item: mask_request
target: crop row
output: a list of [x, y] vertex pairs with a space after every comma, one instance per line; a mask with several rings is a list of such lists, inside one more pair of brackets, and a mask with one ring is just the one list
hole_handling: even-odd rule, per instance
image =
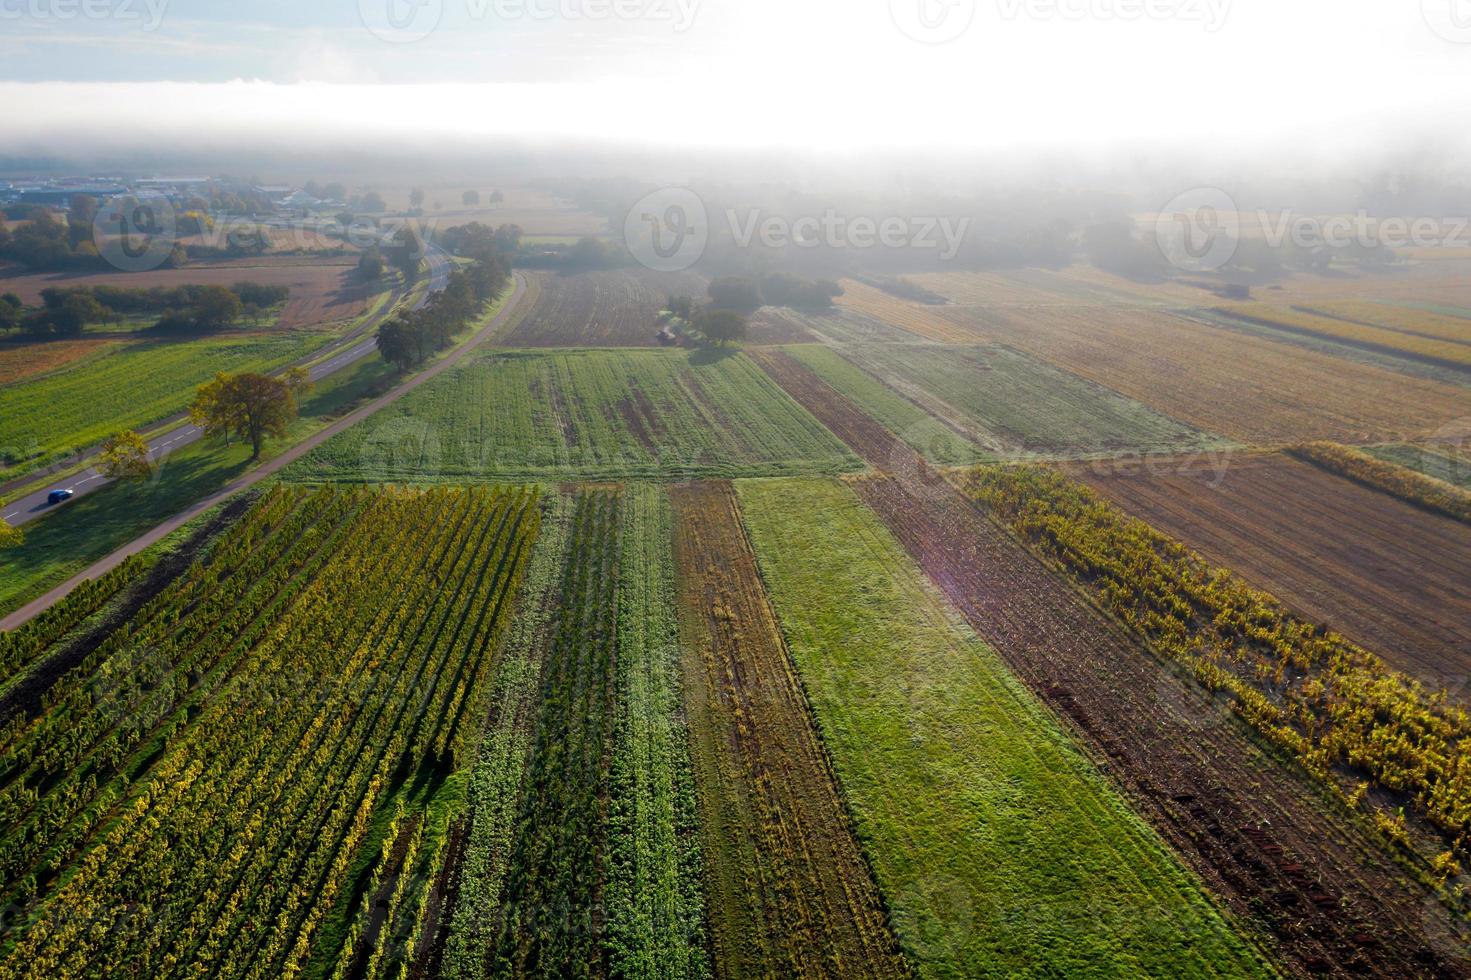
[[[148, 696], [105, 699], [95, 733], [112, 726], [135, 733], [92, 771], [111, 788], [77, 819], [67, 848], [50, 847], [58, 874], [36, 877], [27, 919], [0, 966], [0, 976], [72, 976], [100, 963], [126, 964], [139, 975], [290, 976], [305, 964], [325, 915], [335, 906], [376, 812], [398, 782], [423, 772], [453, 769], [461, 762], [464, 732], [483, 709], [486, 669], [538, 523], [533, 494], [509, 489], [412, 493], [278, 492], [240, 524], [254, 531], [231, 538], [237, 554], [218, 552], [160, 595], [140, 624], [155, 631], [144, 648], [125, 643], [109, 660], [120, 692], [142, 674]], [[82, 744], [67, 751], [98, 760], [99, 750]], [[250, 571], [253, 556], [271, 556], [264, 568]], [[272, 521], [252, 520], [273, 508], [280, 510]], [[85, 703], [66, 705], [84, 720]]]
[[1267, 971], [1156, 836], [1080, 753], [1033, 696], [930, 589], [901, 547], [850, 489], [833, 481], [745, 481], [738, 486], [742, 510], [788, 644], [905, 950], [922, 976], [1114, 973], [1256, 976]]
[[1365, 348], [1461, 368], [1471, 367], [1471, 346], [1453, 340], [1444, 340], [1360, 321], [1293, 307], [1243, 305], [1219, 309], [1221, 313], [1250, 322], [1259, 322], [1291, 332], [1301, 332]]
[[1471, 524], [1471, 491], [1347, 446], [1319, 441], [1287, 450], [1291, 455], [1367, 486], [1385, 491], [1423, 508]]
[[[974, 471], [966, 489], [1033, 548], [1094, 595], [1111, 612], [1145, 637], [1156, 649], [1185, 666], [1207, 689], [1228, 695], [1232, 708], [1265, 738], [1293, 754], [1305, 768], [1330, 788], [1339, 788], [1338, 772], [1349, 771], [1359, 783], [1344, 794], [1357, 805], [1371, 787], [1403, 795], [1447, 838], [1451, 846], [1436, 862], [1441, 874], [1454, 870], [1455, 854], [1471, 847], [1471, 770], [1464, 751], [1471, 720], [1466, 711], [1388, 667], [1378, 657], [1321, 628], [1296, 618], [1269, 596], [1251, 588], [1227, 570], [1213, 568], [1183, 546], [1099, 499], [1092, 491], [1054, 471], [1038, 467], [990, 468]], [[1375, 809], [1377, 823], [1389, 837], [1410, 843], [1402, 815]]]
[[707, 473], [738, 474], [833, 472], [857, 467], [853, 458], [813, 418], [790, 400], [744, 356], [734, 353], [714, 358], [678, 351], [592, 351], [488, 354], [416, 390], [388, 411], [331, 439], [290, 471], [302, 479], [370, 482], [384, 479], [417, 482], [494, 478], [664, 478]]

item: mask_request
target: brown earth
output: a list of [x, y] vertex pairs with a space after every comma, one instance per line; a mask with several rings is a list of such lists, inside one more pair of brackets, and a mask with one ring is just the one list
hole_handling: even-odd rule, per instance
[[1471, 686], [1471, 595], [1471, 527], [1287, 456], [1275, 454], [1232, 458], [1223, 471], [1166, 466], [1075, 465], [1070, 470], [1126, 510], [1278, 598], [1308, 620], [1331, 627], [1434, 688], [1445, 686], [1464, 699]]
[[788, 392], [876, 467], [896, 474], [854, 479], [855, 488], [969, 623], [1058, 715], [1169, 844], [1221, 897], [1233, 915], [1259, 932], [1288, 972], [1450, 977], [1471, 975], [1471, 964], [1439, 901], [1394, 861], [1374, 832], [1325, 799], [1296, 766], [1264, 751], [1240, 722], [1109, 619], [950, 486], [926, 469], [906, 447], [800, 364], [782, 355], [759, 359]]
[[37, 342], [0, 343], [0, 384], [10, 384], [67, 366], [93, 354], [101, 353], [116, 342], [116, 338], [99, 337], [76, 340], [61, 340]]
[[684, 692], [705, 860], [711, 943], [718, 977], [901, 977], [910, 973], [888, 924], [884, 905], [858, 845], [742, 527], [735, 497], [727, 483], [698, 483], [670, 488], [675, 519]]
[[692, 273], [659, 273], [646, 270], [621, 270], [572, 273], [536, 273], [541, 288], [534, 307], [502, 342], [507, 346], [576, 346], [657, 347], [660, 327], [656, 318], [671, 294], [686, 294], [698, 300], [706, 290], [705, 279]]

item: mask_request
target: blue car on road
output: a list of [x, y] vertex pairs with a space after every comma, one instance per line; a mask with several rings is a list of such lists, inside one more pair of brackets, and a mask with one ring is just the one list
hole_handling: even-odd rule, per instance
[[71, 489], [60, 488], [50, 491], [47, 497], [47, 503], [51, 505], [60, 503], [72, 497], [75, 493]]

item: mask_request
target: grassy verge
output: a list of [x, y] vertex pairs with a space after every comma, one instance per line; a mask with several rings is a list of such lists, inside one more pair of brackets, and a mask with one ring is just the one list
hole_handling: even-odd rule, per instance
[[738, 485], [743, 511], [789, 645], [905, 951], [923, 976], [1018, 975], [1252, 976], [1271, 973], [1153, 833], [1109, 786], [1039, 704], [987, 648], [942, 605], [895, 541], [847, 488], [832, 481], [751, 481]]

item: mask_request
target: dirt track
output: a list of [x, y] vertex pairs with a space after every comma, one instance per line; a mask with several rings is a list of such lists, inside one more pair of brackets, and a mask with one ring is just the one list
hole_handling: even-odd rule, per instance
[[1323, 800], [1299, 770], [1263, 752], [1223, 706], [1212, 703], [1074, 591], [949, 485], [927, 472], [897, 440], [791, 358], [762, 358], [782, 386], [878, 469], [897, 474], [856, 480], [855, 487], [968, 622], [1059, 715], [1188, 865], [1207, 881], [1237, 917], [1255, 927], [1292, 973], [1366, 973], [1395, 976], [1471, 976], [1464, 949], [1442, 928], [1446, 919], [1439, 902], [1393, 862], [1375, 836]]

